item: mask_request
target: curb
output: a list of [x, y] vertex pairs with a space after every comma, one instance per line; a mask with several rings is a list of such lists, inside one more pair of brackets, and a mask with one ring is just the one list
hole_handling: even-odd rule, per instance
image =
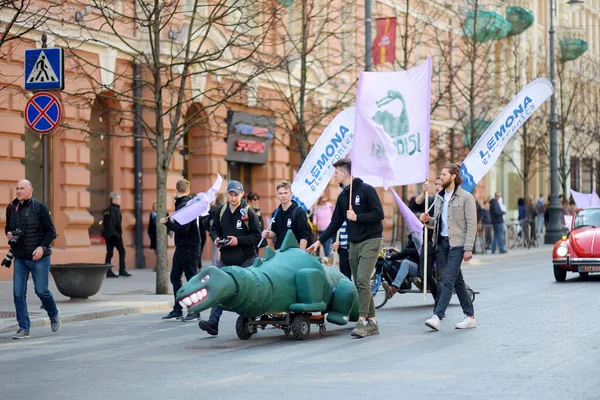
[[515, 252], [510, 251], [505, 255], [481, 255], [476, 258], [474, 257], [469, 263], [469, 265], [473, 266], [491, 263], [500, 261], [507, 260], [546, 253], [551, 254], [552, 249], [552, 245], [543, 245], [536, 248], [532, 249]]
[[[144, 305], [114, 309], [91, 312], [86, 312], [77, 314], [65, 315], [61, 315], [61, 323], [68, 323], [85, 321], [89, 320], [119, 316], [131, 314], [146, 313], [169, 309], [173, 307], [173, 301], [163, 301]], [[31, 321], [31, 328], [37, 328], [51, 325], [48, 317], [36, 319]], [[18, 324], [16, 323], [0, 329], [0, 334], [15, 332], [18, 328]]]

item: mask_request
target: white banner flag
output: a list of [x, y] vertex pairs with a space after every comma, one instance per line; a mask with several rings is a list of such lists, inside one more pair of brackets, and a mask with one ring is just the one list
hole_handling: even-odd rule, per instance
[[398, 186], [422, 182], [426, 180], [429, 169], [430, 107], [431, 57], [418, 66], [409, 70], [400, 72], [360, 72], [356, 105], [357, 110], [355, 135], [352, 153], [352, 174], [375, 187], [382, 187]]
[[223, 181], [222, 177], [218, 174], [216, 181], [208, 191], [198, 194], [187, 202], [186, 206], [176, 211], [169, 216], [181, 225], [184, 225], [199, 217], [208, 215], [210, 204], [214, 201]]
[[486, 130], [462, 163], [460, 174], [463, 179], [462, 188], [467, 191], [472, 192], [476, 185], [487, 173], [497, 160], [504, 147], [523, 124], [553, 93], [552, 83], [547, 78], [538, 78], [526, 85], [511, 101], [494, 121]]
[[355, 111], [355, 107], [351, 107], [344, 110], [338, 114], [322, 133], [310, 152], [296, 175], [292, 184], [292, 191], [295, 199], [302, 208], [309, 209], [315, 203], [328, 185], [332, 177], [335, 170], [332, 164], [338, 160], [346, 157], [350, 150], [352, 144], [354, 129]]

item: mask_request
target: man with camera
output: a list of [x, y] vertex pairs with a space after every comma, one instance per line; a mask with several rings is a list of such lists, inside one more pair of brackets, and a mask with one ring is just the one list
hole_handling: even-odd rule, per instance
[[[40, 299], [50, 319], [52, 332], [56, 332], [59, 328], [61, 323], [58, 310], [52, 294], [48, 288], [48, 278], [50, 267], [51, 243], [56, 236], [55, 229], [46, 205], [32, 198], [33, 190], [32, 183], [24, 179], [17, 182], [16, 193], [17, 197], [7, 206], [5, 231], [10, 247], [10, 252], [14, 258], [13, 291], [17, 319], [19, 328], [13, 339], [29, 338], [30, 320], [27, 309], [26, 296], [27, 283], [30, 272], [33, 278], [35, 293]], [[1, 264], [10, 268], [10, 261], [7, 257]]]
[[[217, 264], [218, 268], [231, 265], [243, 267], [248, 267], [252, 265], [257, 254], [257, 246], [261, 238], [260, 224], [256, 214], [243, 198], [244, 192], [242, 184], [237, 181], [230, 181], [227, 187], [227, 194], [228, 202], [221, 206], [217, 211], [209, 234], [215, 245], [219, 248], [221, 257]], [[218, 306], [213, 306], [208, 322], [202, 319], [199, 323], [199, 327], [211, 335], [218, 335], [218, 324], [223, 310]]]
[[[195, 219], [185, 225], [181, 225], [170, 218], [161, 218], [159, 222], [166, 224], [167, 228], [175, 233], [175, 251], [170, 276], [170, 280], [173, 286], [173, 291], [175, 298], [182, 285], [182, 275], [185, 274], [187, 282], [197, 273], [200, 259], [201, 238], [198, 223], [200, 219]], [[176, 210], [183, 209], [191, 198], [191, 185], [189, 181], [184, 179], [177, 181], [176, 186], [175, 206]], [[183, 318], [182, 307], [176, 300], [172, 311], [162, 319], [181, 319], [185, 322], [200, 318], [200, 314], [196, 313], [188, 312], [187, 316]]]

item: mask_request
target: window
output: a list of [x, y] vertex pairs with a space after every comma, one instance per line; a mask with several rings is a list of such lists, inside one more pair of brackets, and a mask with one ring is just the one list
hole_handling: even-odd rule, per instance
[[110, 111], [105, 102], [98, 97], [93, 106], [88, 127], [92, 133], [87, 141], [86, 145], [90, 150], [90, 161], [87, 167], [91, 174], [90, 185], [87, 189], [90, 194], [90, 206], [88, 211], [92, 216], [94, 220], [89, 229], [89, 234], [93, 244], [101, 243], [100, 237], [102, 230], [102, 224], [103, 211], [108, 205], [108, 197], [110, 190], [111, 141], [109, 136], [112, 131], [109, 115]]
[[42, 202], [44, 190], [43, 183], [43, 159], [42, 136], [29, 129], [25, 129], [25, 133], [21, 137], [25, 144], [25, 157], [20, 161], [25, 167], [25, 177], [32, 183], [34, 191], [34, 197]]
[[581, 182], [581, 192], [586, 193], [591, 193], [593, 188], [593, 159], [584, 159], [582, 163]]
[[579, 171], [578, 169], [579, 165], [579, 161], [577, 157], [571, 157], [570, 166], [571, 188], [572, 190], [579, 191]]

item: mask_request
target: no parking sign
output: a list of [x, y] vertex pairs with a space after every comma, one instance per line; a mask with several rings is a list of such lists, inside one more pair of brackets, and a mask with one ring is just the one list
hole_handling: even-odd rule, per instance
[[56, 129], [61, 121], [62, 113], [62, 106], [58, 98], [52, 94], [47, 92], [38, 92], [31, 97], [26, 104], [25, 109], [25, 117], [26, 125], [32, 130], [37, 133], [42, 134], [50, 133]]

